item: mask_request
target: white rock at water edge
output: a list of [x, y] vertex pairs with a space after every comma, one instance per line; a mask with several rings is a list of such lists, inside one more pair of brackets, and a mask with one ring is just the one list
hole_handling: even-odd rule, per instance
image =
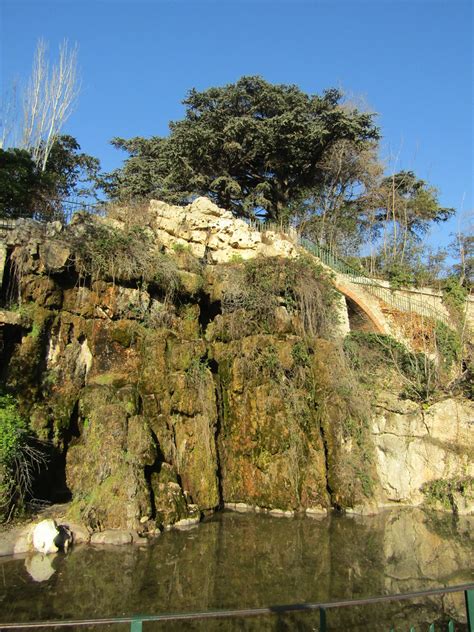
[[33, 527], [32, 540], [34, 550], [44, 554], [55, 553], [58, 551], [58, 547], [55, 543], [55, 539], [59, 536], [59, 531], [54, 520], [50, 519], [45, 519]]

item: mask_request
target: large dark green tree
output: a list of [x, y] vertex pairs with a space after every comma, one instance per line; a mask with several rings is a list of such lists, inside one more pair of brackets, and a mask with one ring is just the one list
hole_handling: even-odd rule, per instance
[[383, 179], [370, 201], [376, 211], [376, 221], [381, 222], [391, 221], [395, 222], [408, 231], [412, 236], [420, 237], [427, 231], [431, 223], [445, 221], [454, 213], [454, 209], [443, 207], [439, 204], [437, 188], [431, 186], [425, 181], [417, 177], [413, 171], [402, 171]]
[[23, 216], [27, 217], [48, 218], [60, 217], [63, 210], [64, 199], [72, 197], [78, 199], [95, 195], [98, 174], [100, 166], [97, 159], [81, 152], [77, 140], [71, 136], [63, 135], [57, 138], [51, 148], [45, 170], [38, 167], [29, 151], [16, 148], [5, 150], [0, 149], [0, 216], [12, 218]]
[[365, 203], [372, 190], [378, 186], [382, 172], [382, 166], [378, 160], [376, 143], [366, 143], [364, 148], [350, 141], [342, 140], [333, 144], [318, 165], [321, 177], [317, 187], [310, 191], [294, 217], [294, 222], [302, 234], [340, 254], [348, 255], [357, 253], [361, 243], [367, 239], [367, 233], [370, 227], [367, 221], [366, 207]]
[[30, 154], [27, 150], [14, 148], [6, 150], [0, 149], [0, 217], [14, 218], [23, 214], [32, 215], [36, 203], [44, 190], [43, 175], [38, 170]]
[[155, 197], [177, 203], [184, 203], [197, 194], [207, 195], [222, 207], [232, 210], [236, 216], [250, 217], [260, 215], [271, 220], [280, 220], [295, 212], [310, 194], [324, 184], [326, 175], [320, 167], [321, 161], [336, 143], [344, 140], [361, 149], [379, 138], [379, 133], [371, 114], [344, 107], [341, 93], [334, 89], [324, 92], [322, 96], [306, 94], [295, 85], [273, 85], [258, 77], [244, 77], [235, 83], [202, 91], [191, 90], [184, 102], [186, 109], [183, 120], [170, 123], [169, 137], [114, 139], [112, 144], [130, 153], [123, 168], [110, 175], [108, 191], [113, 198], [125, 201], [137, 197]]

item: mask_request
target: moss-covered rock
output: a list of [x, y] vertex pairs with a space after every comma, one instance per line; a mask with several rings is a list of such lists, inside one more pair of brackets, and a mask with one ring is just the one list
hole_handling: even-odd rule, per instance
[[57, 244], [47, 248], [38, 241], [21, 250], [20, 295], [30, 301], [22, 338], [13, 345], [6, 372], [7, 385], [19, 395], [21, 410], [27, 413], [38, 437], [52, 442], [65, 465], [65, 479], [73, 498], [72, 511], [94, 528], [152, 528], [156, 524], [164, 526], [229, 502], [239, 502], [271, 508], [298, 510], [353, 506], [369, 500], [375, 479], [366, 415], [357, 404], [357, 384], [331, 334], [333, 289], [327, 276], [313, 260], [304, 257], [288, 260], [273, 258], [203, 267], [188, 251], [164, 255], [143, 231], [90, 221], [69, 226]]
[[94, 527], [123, 528], [139, 528], [142, 516], [150, 517], [152, 513], [149, 492], [143, 466], [154, 462], [156, 453], [151, 434], [141, 415], [131, 415], [130, 400], [122, 388], [119, 392], [112, 386], [88, 386], [81, 394], [79, 408], [79, 420], [80, 438], [69, 447], [67, 456], [66, 475], [68, 486], [75, 499], [73, 511], [78, 511], [82, 520]]

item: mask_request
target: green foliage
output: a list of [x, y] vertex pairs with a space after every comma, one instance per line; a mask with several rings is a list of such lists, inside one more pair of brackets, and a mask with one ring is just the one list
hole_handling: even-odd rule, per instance
[[37, 203], [46, 187], [44, 175], [37, 171], [34, 161], [26, 150], [16, 149], [4, 150], [0, 148], [0, 217], [15, 218], [22, 214], [31, 215], [35, 213]]
[[459, 334], [438, 320], [435, 327], [436, 346], [442, 361], [443, 367], [447, 372], [452, 366], [460, 361], [462, 357], [462, 343]]
[[230, 275], [227, 281], [222, 303], [223, 315], [239, 313], [239, 319], [243, 320], [240, 310], [245, 310], [245, 332], [250, 333], [250, 326], [255, 331], [271, 332], [275, 323], [276, 309], [283, 305], [289, 314], [298, 314], [302, 333], [312, 336], [327, 334], [333, 318], [333, 301], [335, 297], [335, 291], [327, 275], [320, 265], [316, 264], [311, 257], [302, 256], [293, 260], [283, 260], [279, 258], [256, 258], [237, 266], [233, 265], [229, 266]]
[[425, 181], [416, 177], [415, 173], [411, 171], [401, 171], [382, 180], [379, 190], [374, 193], [371, 202], [376, 209], [375, 220], [380, 223], [396, 222], [412, 236], [419, 237], [427, 231], [431, 222], [437, 222], [446, 221], [454, 212], [454, 208], [447, 208], [439, 206], [437, 190]]
[[16, 400], [10, 395], [0, 395], [0, 459], [3, 464], [9, 463], [18, 455], [21, 445], [25, 441], [27, 434], [27, 424], [21, 417], [18, 411]]
[[24, 502], [31, 494], [35, 471], [45, 462], [45, 454], [40, 445], [32, 436], [27, 423], [19, 413], [17, 402], [10, 394], [0, 394], [0, 521], [9, 518], [15, 510], [22, 509]]
[[80, 146], [73, 136], [63, 135], [58, 137], [52, 147], [45, 170], [40, 170], [27, 150], [19, 149], [0, 149], [0, 217], [14, 218], [22, 216], [44, 219], [56, 219], [62, 217], [62, 200], [67, 197], [89, 196], [95, 193], [99, 163], [97, 159], [79, 152]]
[[145, 230], [138, 227], [122, 230], [116, 229], [111, 226], [93, 221], [84, 225], [84, 231], [78, 235], [71, 233], [76, 259], [76, 266], [81, 276], [89, 276], [95, 279], [108, 279], [125, 282], [134, 281], [140, 284], [146, 283], [156, 286], [168, 295], [172, 296], [180, 287], [178, 271], [172, 259], [158, 250]]
[[458, 315], [463, 312], [468, 294], [467, 290], [460, 282], [458, 278], [454, 276], [450, 276], [445, 281], [443, 289], [443, 302]]
[[200, 385], [202, 381], [206, 379], [209, 372], [209, 368], [207, 358], [195, 357], [191, 361], [185, 373], [188, 384], [195, 387]]
[[298, 341], [292, 348], [292, 357], [294, 361], [297, 366], [306, 367], [310, 364], [310, 356], [308, 348], [302, 341]]
[[172, 246], [173, 251], [178, 254], [188, 252], [190, 251], [190, 247], [189, 244], [175, 243]]
[[192, 89], [184, 101], [186, 112], [183, 120], [170, 123], [170, 137], [135, 138], [128, 140], [117, 138], [112, 141], [116, 147], [127, 151], [130, 155], [123, 168], [110, 175], [107, 188], [112, 197], [124, 200], [140, 197], [154, 197], [177, 203], [184, 203], [194, 194], [208, 195], [219, 205], [232, 211], [238, 216], [250, 217], [263, 211], [268, 219], [281, 220], [307, 196], [308, 191], [321, 185], [325, 173], [318, 164], [336, 141], [347, 140], [359, 148], [379, 138], [379, 133], [373, 122], [373, 116], [341, 105], [342, 94], [336, 89], [327, 90], [322, 96], [305, 94], [295, 85], [273, 85], [256, 76], [250, 76], [223, 87], [214, 87], [202, 92]]
[[425, 354], [411, 352], [402, 344], [390, 336], [364, 332], [352, 332], [344, 339], [344, 350], [353, 369], [370, 378], [374, 376], [374, 370], [383, 369], [385, 374], [387, 368], [391, 368], [402, 380], [404, 387], [401, 395], [407, 398], [422, 401], [427, 401], [433, 396], [438, 385], [437, 374], [434, 364]]
[[385, 275], [389, 281], [392, 288], [397, 289], [413, 286], [415, 281], [414, 277], [408, 266], [406, 266], [398, 262], [392, 262], [389, 266], [384, 269]]
[[270, 379], [277, 381], [283, 376], [283, 370], [276, 350], [273, 345], [270, 345], [265, 348], [259, 356], [259, 360], [257, 363], [258, 370], [261, 370], [268, 375]]
[[446, 509], [456, 509], [456, 504], [453, 497], [454, 494], [459, 494], [466, 499], [470, 499], [474, 498], [474, 478], [468, 477], [445, 479], [439, 479], [426, 483], [422, 486], [421, 490], [425, 495], [427, 503], [431, 505], [439, 503]]
[[46, 166], [46, 173], [50, 182], [50, 189], [52, 200], [70, 197], [78, 198], [83, 196], [92, 197], [96, 196], [96, 191], [98, 184], [98, 176], [100, 164], [98, 159], [87, 154], [80, 152], [81, 147], [75, 138], [69, 135], [60, 135], [56, 140], [51, 149]]
[[455, 262], [452, 268], [453, 273], [458, 280], [460, 285], [469, 290], [474, 287], [474, 235], [471, 225], [464, 234], [457, 234], [454, 242], [450, 244], [452, 254], [455, 258]]
[[370, 475], [366, 470], [357, 470], [356, 475], [359, 480], [361, 484], [362, 490], [364, 494], [367, 498], [372, 498], [374, 493], [375, 483], [373, 479]]
[[474, 401], [474, 354], [471, 353], [471, 356], [467, 359], [466, 364], [466, 369], [460, 384], [461, 389], [465, 397], [469, 399]]

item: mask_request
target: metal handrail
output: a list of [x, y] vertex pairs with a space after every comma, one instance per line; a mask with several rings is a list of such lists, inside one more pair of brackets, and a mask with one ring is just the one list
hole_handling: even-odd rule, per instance
[[[130, 624], [130, 632], [142, 632], [143, 623], [150, 622], [238, 618], [299, 612], [319, 611], [320, 619], [320, 632], [327, 632], [327, 610], [345, 607], [363, 606], [389, 602], [406, 600], [429, 596], [460, 592], [464, 592], [468, 627], [468, 632], [474, 632], [474, 583], [449, 587], [360, 599], [342, 600], [327, 602], [287, 604], [256, 608], [219, 610], [178, 613], [166, 613], [155, 615], [135, 615], [97, 619], [63, 620], [21, 623], [0, 623], [0, 630], [15, 629], [25, 629], [104, 625], [117, 624]], [[431, 626], [430, 630], [435, 628]]]
[[[432, 306], [412, 298], [395, 294], [393, 290], [384, 286], [375, 278], [355, 269], [329, 249], [299, 235], [290, 235], [291, 228], [284, 224], [271, 224], [247, 220], [247, 223], [251, 229], [260, 231], [273, 230], [286, 235], [289, 239], [294, 241], [295, 236], [299, 245], [312, 254], [319, 258], [321, 262], [336, 272], [345, 276], [351, 282], [361, 285], [370, 293], [387, 304], [405, 313], [416, 313], [441, 322], [448, 326], [452, 326], [449, 316]], [[63, 209], [56, 216], [50, 219], [57, 219], [64, 224], [70, 223], [73, 214], [79, 210], [97, 214], [103, 209], [103, 203], [93, 204], [82, 203], [71, 200], [62, 200]], [[16, 218], [0, 218], [0, 229], [13, 229], [16, 224]]]
[[363, 286], [367, 291], [394, 308], [407, 313], [414, 312], [432, 319], [440, 321], [448, 326], [452, 325], [448, 316], [434, 307], [425, 303], [412, 298], [395, 294], [393, 289], [386, 287], [375, 278], [359, 271], [354, 268], [341, 259], [330, 250], [305, 238], [300, 238], [300, 244], [304, 249], [318, 257], [323, 263], [335, 271], [345, 276], [352, 282]]
[[22, 212], [15, 214], [15, 217], [3, 216], [0, 213], [0, 228], [14, 229], [17, 219], [31, 219], [43, 223], [58, 220], [64, 224], [68, 224], [71, 220], [75, 212], [84, 211], [91, 214], [98, 214], [103, 210], [104, 202], [93, 203], [76, 201], [77, 200], [64, 199], [58, 201], [61, 208], [56, 211], [52, 211], [51, 215], [41, 215], [41, 213]]

